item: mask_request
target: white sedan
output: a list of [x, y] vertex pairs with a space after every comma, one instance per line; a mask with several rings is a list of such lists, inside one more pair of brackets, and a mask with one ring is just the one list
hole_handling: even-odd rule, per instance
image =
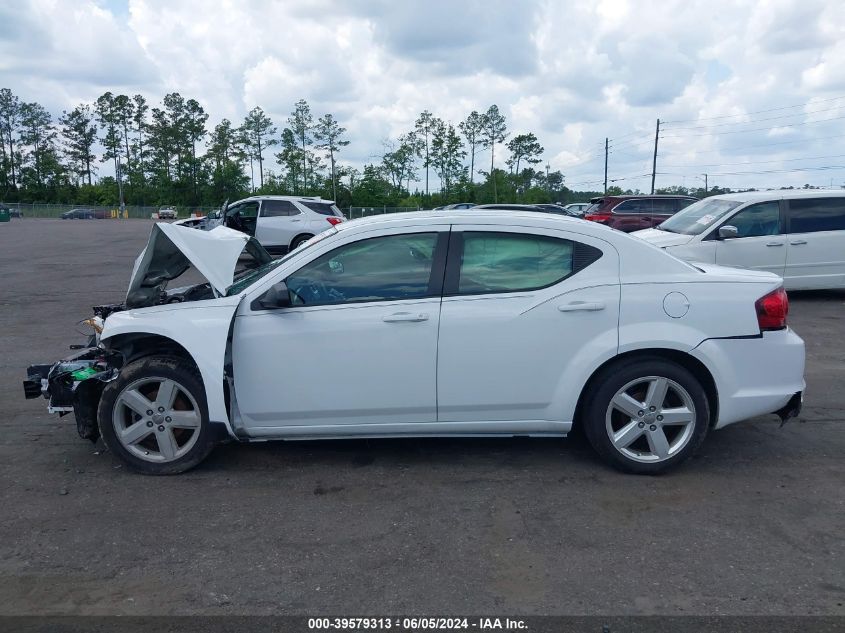
[[[796, 415], [804, 388], [804, 343], [786, 324], [787, 298], [777, 275], [688, 264], [643, 241], [602, 226], [564, 217], [522, 212], [482, 211], [399, 214], [367, 218], [334, 226], [281, 259], [270, 260], [254, 239], [222, 227], [206, 232], [158, 223], [135, 266], [125, 304], [101, 307], [92, 324], [101, 331], [91, 348], [52, 366], [32, 366], [26, 388], [28, 397], [47, 396], [52, 412], [74, 411], [81, 436], [95, 439], [100, 432], [109, 448], [135, 470], [151, 474], [178, 473], [199, 464], [222, 438], [244, 441], [417, 436], [565, 436], [578, 424], [605, 461], [627, 472], [655, 474], [677, 466], [695, 451], [709, 431], [761, 414]], [[165, 291], [165, 285], [192, 265], [207, 278], [207, 284]], [[263, 264], [236, 277], [234, 270], [244, 247]]]

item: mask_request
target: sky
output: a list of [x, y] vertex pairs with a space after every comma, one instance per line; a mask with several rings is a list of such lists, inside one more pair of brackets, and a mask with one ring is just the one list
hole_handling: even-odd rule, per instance
[[[576, 190], [602, 189], [605, 138], [609, 138], [609, 184], [649, 191], [656, 120], [661, 120], [656, 186], [700, 186], [707, 172], [708, 184], [736, 188], [794, 186], [845, 186], [845, 2], [834, 0], [656, 0], [425, 0], [284, 0], [0, 0], [0, 87], [8, 87], [23, 100], [40, 102], [56, 116], [105, 92], [143, 94], [155, 105], [172, 90], [199, 101], [210, 115], [209, 128], [225, 117], [239, 123], [251, 108], [259, 104], [281, 130], [297, 99], [307, 99], [316, 117], [330, 111], [347, 129], [350, 145], [341, 152], [340, 162], [356, 166], [379, 161], [386, 141], [408, 131], [424, 108], [456, 125], [472, 110], [484, 111], [494, 102], [506, 117], [511, 134], [534, 132], [545, 149], [541, 166], [564, 173], [567, 185]], [[497, 166], [505, 167], [506, 150], [496, 150]]]

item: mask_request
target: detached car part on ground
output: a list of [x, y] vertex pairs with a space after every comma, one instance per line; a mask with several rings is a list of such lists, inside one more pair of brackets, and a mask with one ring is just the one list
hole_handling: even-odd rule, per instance
[[[542, 213], [458, 212], [448, 214], [414, 213], [368, 218], [335, 226], [279, 260], [272, 260], [255, 239], [222, 226], [207, 232], [162, 223], [154, 226], [146, 248], [136, 262], [124, 304], [98, 307], [89, 323], [97, 331], [88, 346], [55, 365], [33, 365], [24, 386], [27, 397], [48, 397], [52, 413], [74, 412], [80, 436], [93, 440], [101, 434], [110, 450], [138, 472], [172, 475], [197, 465], [220, 440], [251, 441], [333, 438], [440, 436], [564, 436], [580, 424], [597, 452], [613, 465], [628, 472], [654, 474], [675, 467], [693, 453], [709, 431], [760, 414], [798, 415], [803, 391], [804, 344], [786, 325], [787, 299], [777, 275], [711, 266], [694, 267], [640, 240], [595, 224]], [[165, 286], [193, 265], [208, 282], [170, 291]], [[246, 249], [256, 266], [235, 276], [238, 259]]]

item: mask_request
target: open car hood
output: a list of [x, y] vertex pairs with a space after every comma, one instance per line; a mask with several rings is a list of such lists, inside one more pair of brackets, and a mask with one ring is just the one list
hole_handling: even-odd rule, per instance
[[268, 263], [272, 258], [256, 239], [243, 233], [221, 226], [208, 231], [200, 231], [193, 228], [164, 223], [157, 223], [153, 226], [147, 245], [135, 262], [126, 298], [126, 307], [131, 308], [153, 305], [168, 282], [180, 276], [192, 265], [205, 277], [217, 295], [223, 295], [232, 284], [238, 259], [245, 250], [260, 264]]

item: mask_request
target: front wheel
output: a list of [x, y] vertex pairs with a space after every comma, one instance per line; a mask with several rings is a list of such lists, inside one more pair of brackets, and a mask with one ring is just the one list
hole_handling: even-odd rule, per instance
[[658, 474], [674, 468], [687, 459], [696, 451], [707, 433], [710, 416], [707, 395], [697, 378], [682, 366], [664, 359], [643, 359], [615, 365], [606, 370], [597, 378], [587, 399], [582, 422], [589, 441], [596, 451], [613, 466], [626, 472], [637, 474]]
[[101, 434], [108, 448], [134, 470], [145, 474], [158, 475], [178, 474], [199, 464], [212, 450], [214, 443], [209, 426], [205, 392], [197, 369], [188, 360], [172, 357], [147, 357], [125, 365], [117, 378], [108, 384], [103, 391], [98, 410], [98, 418]]

